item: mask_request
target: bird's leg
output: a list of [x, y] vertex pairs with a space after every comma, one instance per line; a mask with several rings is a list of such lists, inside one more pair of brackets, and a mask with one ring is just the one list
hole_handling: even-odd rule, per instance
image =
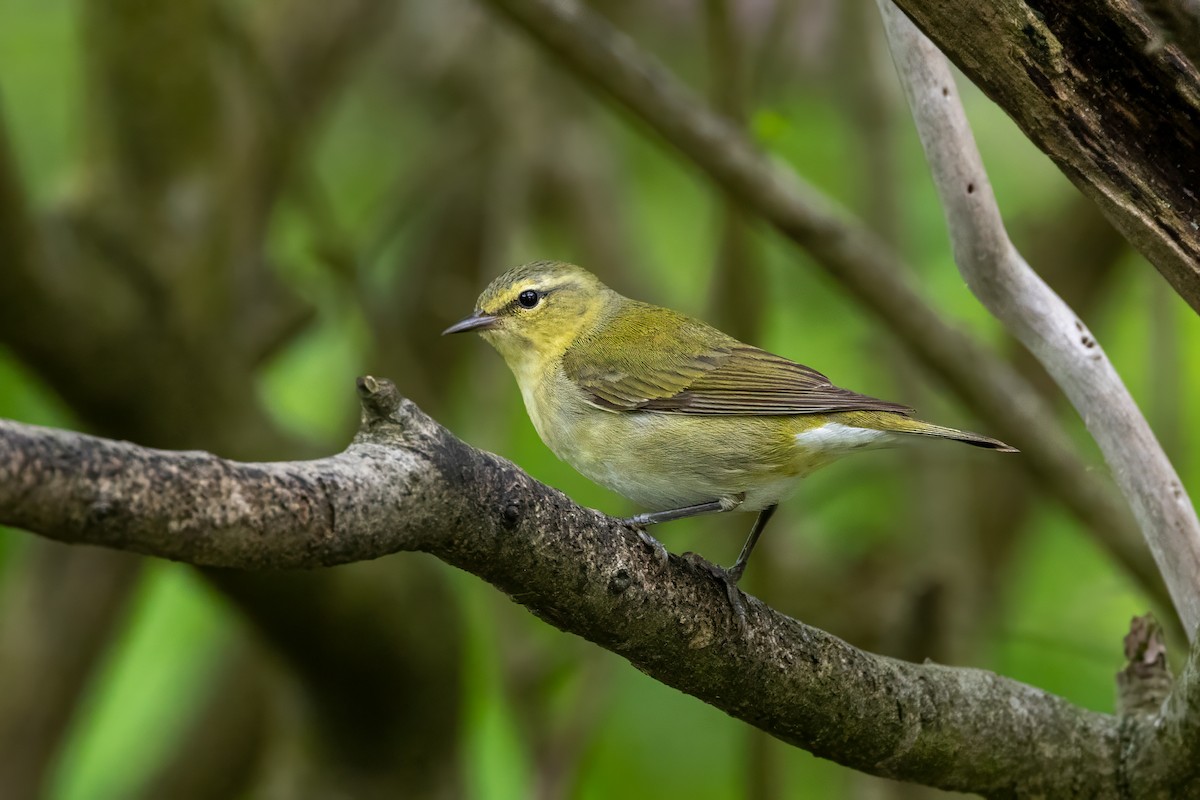
[[637, 529], [641, 541], [653, 550], [661, 564], [665, 565], [670, 558], [664, 546], [644, 530], [645, 526], [710, 513], [720, 513], [732, 510], [744, 501], [744, 493], [712, 501], [679, 508], [641, 514], [622, 520]]
[[640, 540], [654, 555], [660, 567], [666, 567], [669, 563], [669, 554], [664, 545], [641, 528], [637, 528], [636, 530]]
[[737, 585], [744, 571], [749, 558], [767, 523], [776, 510], [777, 505], [771, 505], [761, 511], [758, 516], [735, 564], [727, 570], [698, 557], [692, 561], [712, 575], [724, 586], [729, 604], [739, 628], [744, 635], [749, 631], [744, 604], [741, 599], [741, 593]]
[[[719, 580], [724, 585], [729, 603], [740, 629], [744, 632], [748, 629], [745, 610], [737, 586], [751, 554], [777, 505], [771, 505], [760, 512], [735, 564], [728, 571], [697, 556], [687, 559], [695, 554], [685, 554], [684, 558], [696, 564]], [[658, 549], [663, 546], [643, 531], [644, 526], [700, 515], [730, 511], [738, 507], [744, 500], [744, 493], [717, 500], [674, 509], [640, 514], [623, 521], [638, 528], [643, 541]]]
[[734, 565], [726, 571], [729, 581], [736, 586], [744, 571], [750, 556], [768, 522], [777, 508], [777, 504], [766, 507], [760, 512], [742, 549]]
[[640, 528], [648, 525], [671, 521], [694, 516], [713, 513], [720, 513], [733, 510], [744, 500], [744, 493], [721, 499], [679, 508], [639, 514], [624, 520], [629, 525]]

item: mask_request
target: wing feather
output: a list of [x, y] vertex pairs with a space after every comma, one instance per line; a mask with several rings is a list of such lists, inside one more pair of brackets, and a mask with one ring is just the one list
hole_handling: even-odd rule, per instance
[[834, 386], [823, 374], [806, 366], [740, 342], [700, 322], [672, 311], [631, 301], [601, 327], [601, 334], [583, 338], [564, 354], [563, 369], [594, 405], [613, 411], [644, 411], [706, 415], [797, 415], [859, 410], [874, 410], [910, 414], [912, 409]]

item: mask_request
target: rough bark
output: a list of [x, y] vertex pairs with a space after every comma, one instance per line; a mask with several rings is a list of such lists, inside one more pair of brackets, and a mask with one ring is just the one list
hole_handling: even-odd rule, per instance
[[1147, 47], [1157, 38], [1150, 21], [1132, 0], [1085, 0], [1071, 4], [1037, 0], [969, 0], [897, 0], [897, 4], [965, 74], [1012, 117], [1021, 129], [1108, 217], [1195, 310], [1200, 311], [1200, 199], [1194, 188], [1200, 184], [1200, 72], [1176, 47]]
[[[1117, 718], [1077, 708], [1055, 696], [984, 671], [909, 663], [873, 656], [745, 597], [745, 630], [733, 616], [723, 588], [706, 569], [686, 559], [668, 558], [622, 522], [581, 507], [504, 460], [463, 444], [400, 396], [390, 382], [360, 379], [364, 422], [354, 442], [339, 455], [307, 462], [240, 463], [197, 452], [172, 452], [16, 423], [0, 422], [0, 521], [65, 541], [104, 545], [210, 566], [266, 570], [326, 566], [408, 550], [426, 551], [490, 582], [545, 620], [620, 654], [648, 674], [804, 749], [865, 772], [993, 796], [1154, 797], [1195, 784], [1194, 762], [1181, 764], [1163, 755], [1192, 748], [1159, 733], [1164, 728], [1192, 734], [1188, 719]], [[1194, 679], [1183, 698], [1164, 707], [1191, 713]], [[1143, 764], [1132, 793], [1125, 766]]]

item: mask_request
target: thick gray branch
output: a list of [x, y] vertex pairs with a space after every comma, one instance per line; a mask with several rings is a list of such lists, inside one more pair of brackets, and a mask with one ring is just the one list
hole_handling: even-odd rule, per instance
[[1024, 133], [1092, 200], [1193, 308], [1200, 311], [1200, 200], [1194, 188], [1200, 184], [1200, 72], [1173, 47], [1146, 52], [1155, 35], [1133, 0], [1084, 0], [1072, 3], [1029, 0], [895, 0], [897, 4], [965, 74], [1011, 116]]
[[65, 541], [120, 548], [205, 565], [258, 569], [314, 567], [372, 558], [403, 550], [424, 550], [489, 581], [552, 624], [620, 654], [646, 673], [798, 746], [866, 772], [994, 796], [1116, 797], [1122, 760], [1142, 752], [1154, 721], [1126, 723], [1124, 753], [1118, 747], [1121, 731], [1115, 718], [1079, 709], [1052, 695], [983, 671], [906, 663], [872, 655], [747, 599], [747, 630], [740, 632], [721, 587], [706, 571], [681, 558], [660, 559], [633, 530], [532, 480], [509, 462], [465, 445], [396, 394], [390, 383], [365, 380], [363, 430], [344, 453], [314, 461], [265, 464], [238, 463], [197, 452], [167, 452], [99, 438], [7, 422], [0, 423], [0, 521]]
[[1192, 634], [1200, 623], [1200, 523], [1180, 479], [1100, 344], [1070, 307], [1029, 267], [1009, 239], [946, 60], [935, 47], [890, 0], [878, 0], [893, 55], [941, 199], [958, 268], [976, 296], [1041, 362], [1079, 412], [1102, 451], [1139, 524], [1166, 582], [1186, 630]]
[[1086, 468], [1042, 397], [1018, 372], [961, 331], [948, 325], [905, 277], [914, 274], [874, 233], [816, 190], [760, 152], [742, 131], [711, 111], [659, 63], [575, 0], [488, 0], [586, 80], [606, 91], [686, 156], [716, 184], [809, 253], [856, 298], [885, 321], [891, 331], [951, 387], [974, 412], [994, 428], [993, 433], [1021, 448], [1023, 456], [1046, 490], [1058, 497], [1113, 556], [1159, 601], [1167, 600], [1161, 577], [1128, 523], [1128, 514], [1109, 486]]

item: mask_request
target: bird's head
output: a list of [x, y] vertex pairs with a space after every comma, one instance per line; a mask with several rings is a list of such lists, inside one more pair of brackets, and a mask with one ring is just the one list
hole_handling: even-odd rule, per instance
[[520, 378], [521, 368], [561, 356], [577, 338], [591, 328], [620, 297], [590, 273], [580, 267], [563, 262], [539, 261], [513, 268], [496, 278], [477, 299], [474, 313], [446, 329], [443, 334], [477, 331], [498, 350]]

